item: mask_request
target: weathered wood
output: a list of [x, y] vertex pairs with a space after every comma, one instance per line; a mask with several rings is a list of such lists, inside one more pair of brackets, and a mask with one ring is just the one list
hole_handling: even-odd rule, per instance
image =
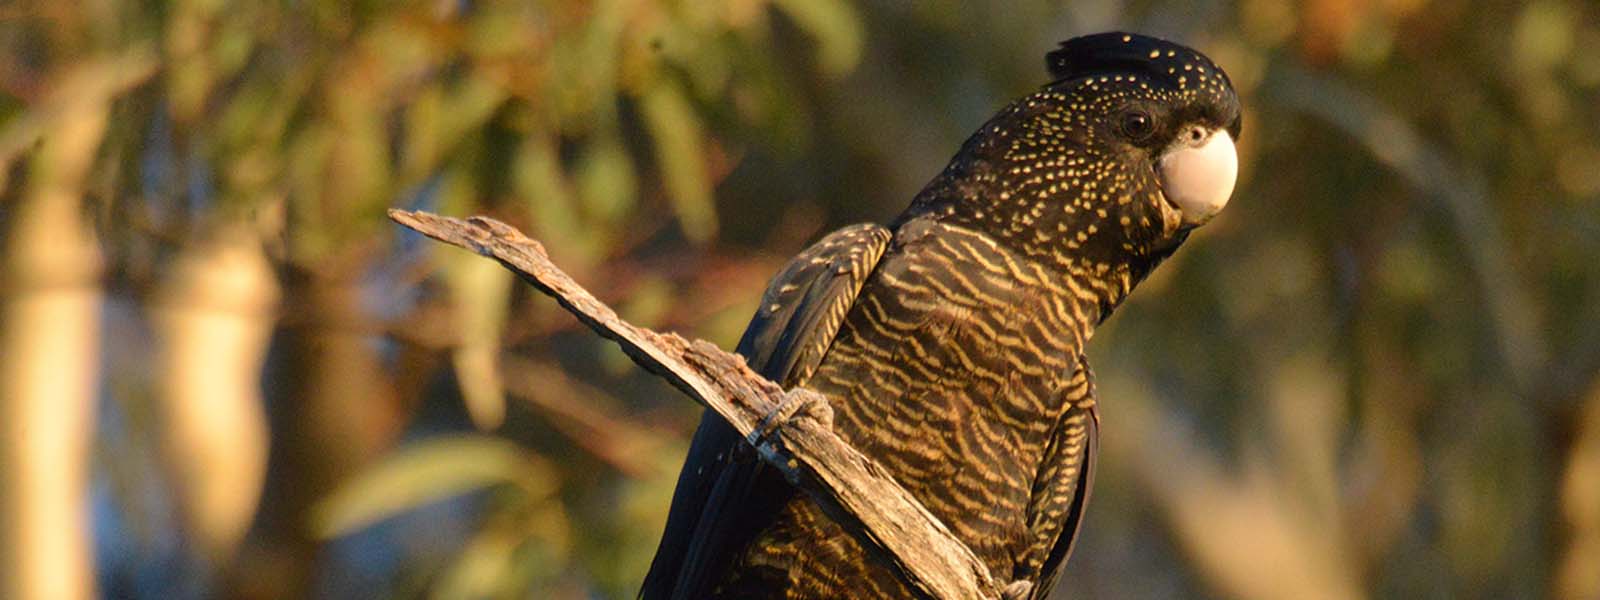
[[889, 559], [913, 588], [937, 600], [998, 599], [1002, 594], [985, 567], [972, 552], [874, 461], [858, 452], [831, 430], [831, 411], [823, 397], [804, 389], [787, 391], [749, 369], [743, 359], [703, 340], [687, 340], [672, 333], [659, 333], [630, 325], [553, 264], [539, 243], [497, 220], [479, 217], [464, 220], [420, 212], [390, 210], [391, 219], [428, 236], [495, 259], [559, 303], [597, 333], [618, 343], [635, 362], [665, 379], [704, 406], [720, 415], [757, 448], [759, 454], [868, 546]]

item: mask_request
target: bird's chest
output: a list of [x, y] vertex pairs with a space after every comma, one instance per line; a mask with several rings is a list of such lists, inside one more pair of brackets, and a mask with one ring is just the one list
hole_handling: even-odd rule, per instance
[[1049, 274], [1020, 261], [1005, 250], [960, 230], [886, 256], [850, 311], [824, 362], [807, 385], [828, 397], [834, 409], [836, 429], [857, 448], [880, 463], [987, 562], [1003, 565], [1026, 539], [1028, 501], [1038, 465], [1062, 410], [1062, 392], [1082, 338], [1067, 300], [1053, 296]]

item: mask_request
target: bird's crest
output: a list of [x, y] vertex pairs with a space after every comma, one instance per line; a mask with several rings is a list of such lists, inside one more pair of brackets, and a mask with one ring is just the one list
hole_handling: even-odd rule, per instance
[[1109, 73], [1145, 73], [1160, 82], [1175, 83], [1174, 71], [1184, 71], [1183, 66], [1204, 67], [1225, 79], [1226, 75], [1207, 57], [1185, 46], [1157, 38], [1125, 32], [1110, 32], [1074, 38], [1061, 43], [1060, 48], [1047, 54], [1046, 62], [1051, 75], [1058, 81]]

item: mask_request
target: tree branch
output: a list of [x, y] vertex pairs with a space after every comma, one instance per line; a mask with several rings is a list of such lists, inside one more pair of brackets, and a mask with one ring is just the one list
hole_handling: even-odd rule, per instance
[[823, 397], [806, 389], [785, 390], [749, 369], [742, 358], [703, 340], [687, 340], [675, 334], [654, 332], [623, 322], [613, 310], [596, 299], [551, 262], [540, 244], [504, 223], [479, 216], [462, 220], [419, 211], [389, 210], [392, 220], [431, 237], [491, 257], [558, 302], [601, 336], [615, 341], [635, 362], [664, 379], [727, 421], [753, 445], [761, 456], [866, 545], [891, 561], [910, 586], [932, 599], [1000, 599], [1000, 589], [974, 554], [874, 461], [859, 453], [831, 430], [831, 410]]

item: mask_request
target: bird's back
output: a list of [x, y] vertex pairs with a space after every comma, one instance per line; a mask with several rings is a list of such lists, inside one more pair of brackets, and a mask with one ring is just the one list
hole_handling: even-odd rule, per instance
[[[1019, 564], [1041, 565], [1055, 538], [1040, 539], [1029, 510], [1044, 453], [1069, 406], [1063, 400], [1072, 380], [1084, 334], [1082, 307], [1063, 293], [1066, 280], [1018, 256], [981, 233], [917, 218], [898, 228], [891, 248], [861, 290], [817, 371], [804, 385], [826, 396], [835, 411], [835, 430], [861, 452], [879, 462], [1003, 580], [1009, 580]], [[716, 598], [902, 598], [910, 595], [891, 569], [868, 557], [861, 545], [805, 496], [793, 495], [770, 519], [712, 589]]]

